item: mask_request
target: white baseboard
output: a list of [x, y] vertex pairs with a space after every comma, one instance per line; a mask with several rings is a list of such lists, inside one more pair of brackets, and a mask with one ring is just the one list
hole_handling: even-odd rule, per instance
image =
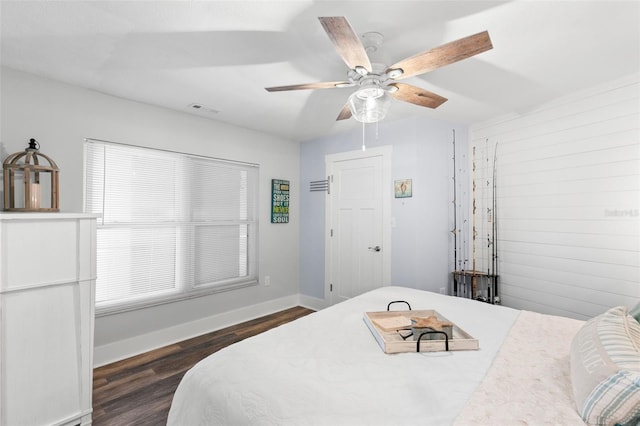
[[324, 299], [320, 299], [300, 294], [298, 295], [299, 301], [299, 305], [313, 310], [318, 311], [328, 307], [328, 305]]
[[138, 336], [100, 346], [94, 347], [94, 367], [98, 367], [184, 340], [236, 324], [300, 305], [316, 310], [323, 309], [313, 307], [319, 305], [322, 300], [296, 294], [231, 311]]

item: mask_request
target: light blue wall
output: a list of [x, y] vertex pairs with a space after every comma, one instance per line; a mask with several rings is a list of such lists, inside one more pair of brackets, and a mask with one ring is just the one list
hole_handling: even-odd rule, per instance
[[[453, 133], [455, 129], [456, 153], [466, 153], [468, 131], [467, 126], [421, 118], [412, 118], [398, 121], [380, 123], [376, 136], [375, 125], [366, 125], [366, 147], [389, 145], [393, 146], [392, 179], [413, 179], [413, 198], [393, 199], [391, 216], [395, 219], [396, 225], [392, 230], [391, 284], [436, 291], [443, 287], [449, 288], [449, 274], [453, 267], [453, 239], [450, 230], [454, 228], [452, 215], [453, 185]], [[362, 149], [362, 129], [351, 132], [322, 138], [303, 143], [300, 150], [300, 212], [300, 292], [308, 296], [324, 299], [325, 194], [321, 192], [309, 192], [310, 181], [325, 179], [325, 155]], [[456, 169], [465, 168], [465, 157], [458, 155]]]

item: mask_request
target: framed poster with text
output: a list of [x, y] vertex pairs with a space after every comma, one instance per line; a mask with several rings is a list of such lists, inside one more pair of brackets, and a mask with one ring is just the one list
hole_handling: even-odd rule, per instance
[[289, 188], [289, 180], [272, 179], [271, 217], [271, 223], [289, 223], [289, 199], [290, 195]]

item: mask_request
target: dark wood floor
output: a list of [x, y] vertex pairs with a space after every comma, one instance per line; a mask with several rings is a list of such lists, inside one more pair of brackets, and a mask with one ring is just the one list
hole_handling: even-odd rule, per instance
[[147, 425], [152, 426], [165, 425], [173, 394], [185, 372], [203, 358], [229, 345], [277, 326], [314, 312], [306, 308], [296, 307], [290, 309], [223, 329], [117, 362], [94, 369], [93, 390], [93, 422], [95, 426]]

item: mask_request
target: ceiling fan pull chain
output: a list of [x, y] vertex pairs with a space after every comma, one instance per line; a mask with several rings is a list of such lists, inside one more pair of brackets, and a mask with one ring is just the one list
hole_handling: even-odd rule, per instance
[[365, 122], [362, 122], [362, 151], [364, 151], [366, 150], [365, 141]]

